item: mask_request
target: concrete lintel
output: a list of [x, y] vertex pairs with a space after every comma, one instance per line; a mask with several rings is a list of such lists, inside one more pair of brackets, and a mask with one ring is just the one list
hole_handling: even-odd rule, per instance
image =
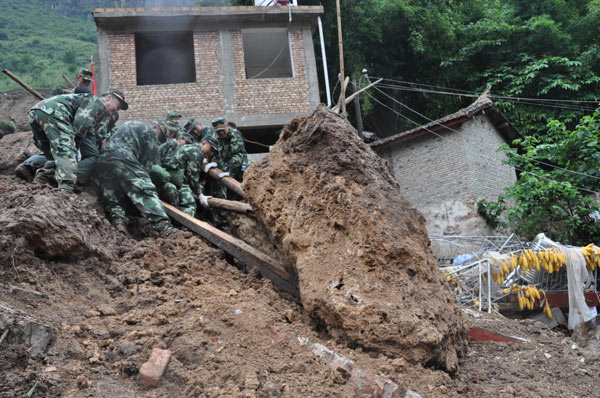
[[[161, 8], [96, 8], [91, 10], [92, 14], [95, 19], [100, 18], [111, 18], [127, 16], [154, 16], [165, 17], [181, 15], [208, 16], [225, 16], [248, 15], [289, 15], [288, 7], [241, 6], [234, 7], [199, 7]], [[317, 16], [324, 13], [322, 6], [294, 6], [290, 8], [293, 16], [303, 14], [313, 14]]]
[[225, 116], [227, 120], [230, 120], [236, 123], [241, 128], [281, 127], [297, 116], [309, 114], [310, 112], [278, 114], [241, 115], [235, 112], [226, 112]]
[[95, 61], [96, 65], [96, 77], [97, 91], [101, 93], [105, 92], [108, 88], [110, 77], [110, 53], [107, 34], [99, 29], [97, 33], [97, 55]]

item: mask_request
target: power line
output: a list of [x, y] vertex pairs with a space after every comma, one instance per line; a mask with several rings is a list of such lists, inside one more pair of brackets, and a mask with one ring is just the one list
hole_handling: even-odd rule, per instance
[[[575, 100], [553, 99], [536, 98], [526, 97], [500, 96], [501, 95], [491, 95], [492, 97], [497, 98], [504, 98], [524, 100], [537, 101], [564, 102], [578, 103], [582, 103], [599, 104], [600, 100]], [[442, 89], [446, 91], [454, 91], [473, 95], [478, 96], [477, 92], [439, 86], [423, 84], [422, 83], [410, 82], [398, 80], [383, 78], [385, 80], [395, 82], [415, 85], [419, 85], [425, 87], [438, 88]], [[378, 79], [382, 77], [372, 77]]]
[[[375, 86], [375, 89], [398, 104], [412, 112], [429, 121], [437, 124], [447, 129], [455, 132], [461, 134], [466, 135], [466, 133], [456, 130], [450, 127], [444, 125], [426, 116], [411, 108], [399, 101], [392, 97]], [[534, 159], [530, 160], [547, 166], [566, 171], [571, 173], [576, 174], [582, 175], [587, 177], [600, 180], [600, 177], [595, 176], [569, 169]]]
[[[367, 92], [365, 92], [368, 96], [378, 103], [390, 110], [399, 116], [420, 127], [438, 137], [446, 141], [453, 142], [448, 138], [438, 134], [430, 129], [423, 126], [390, 107], [377, 99]], [[525, 170], [515, 166], [512, 166], [517, 170], [521, 171], [521, 172], [530, 174], [542, 179], [560, 184], [567, 184], [575, 188], [586, 192], [595, 194], [599, 194], [598, 192], [577, 186], [568, 182], [564, 181], [557, 181], [553, 179], [543, 176], [533, 172]], [[494, 159], [484, 155], [480, 153], [479, 156], [495, 162], [499, 159]], [[457, 131], [446, 126], [439, 124], [442, 126], [452, 131]], [[489, 174], [494, 176], [498, 176], [500, 175]], [[475, 151], [480, 151], [477, 149], [472, 149]], [[406, 107], [403, 103], [402, 105]]]
[[[518, 104], [542, 107], [560, 109], [575, 110], [585, 112], [593, 112], [597, 109], [567, 104], [563, 105], [558, 105], [557, 100], [549, 100], [553, 103], [545, 103], [546, 99], [539, 99], [535, 101], [523, 98], [491, 95], [489, 95], [490, 98], [513, 103]], [[480, 95], [474, 94], [465, 94], [432, 90], [386, 84], [379, 84], [378, 86], [402, 91], [426, 93], [463, 97], [476, 98]], [[596, 102], [598, 105], [600, 102]]]

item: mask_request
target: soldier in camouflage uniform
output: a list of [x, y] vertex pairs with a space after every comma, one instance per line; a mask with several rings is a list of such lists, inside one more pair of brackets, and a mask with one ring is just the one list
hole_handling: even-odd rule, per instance
[[199, 144], [203, 138], [215, 135], [214, 134], [214, 130], [208, 126], [203, 126], [202, 123], [194, 118], [189, 118], [184, 127], [185, 132], [189, 134], [194, 138], [195, 142]]
[[198, 197], [198, 201], [204, 210], [202, 211], [204, 218], [210, 219], [215, 226], [220, 227], [226, 224], [228, 212], [224, 210], [214, 209], [210, 209], [207, 200], [212, 197], [223, 199], [227, 199], [227, 189], [223, 184], [211, 177], [208, 173], [211, 168], [217, 167], [218, 155], [218, 145], [214, 137], [209, 136], [202, 139], [200, 146], [203, 156], [199, 181], [199, 189], [201, 193]]
[[[79, 147], [81, 156], [81, 160], [78, 164], [77, 173], [77, 185], [87, 185], [93, 173], [96, 159], [99, 155], [103, 143], [116, 129], [116, 123], [120, 115], [116, 112], [109, 117], [102, 118], [93, 131], [81, 140]], [[38, 169], [42, 168], [47, 160], [42, 151], [31, 156], [17, 166], [14, 173], [19, 177], [29, 182], [33, 180], [35, 174]]]
[[107, 142], [102, 153], [97, 161], [97, 168], [101, 183], [103, 204], [109, 220], [122, 232], [127, 233], [126, 225], [129, 221], [125, 208], [125, 198], [129, 199], [142, 216], [159, 235], [164, 237], [179, 234], [183, 232], [173, 228], [149, 175], [149, 171], [158, 159], [158, 140], [161, 130], [146, 123], [133, 121], [124, 123]]
[[223, 116], [212, 120], [212, 125], [218, 138], [218, 167], [237, 180], [241, 182], [243, 178], [243, 174], [248, 164], [248, 158], [244, 143], [243, 137], [240, 131], [229, 126]]
[[91, 71], [84, 68], [81, 68], [78, 75], [77, 74], [76, 79], [77, 85], [73, 88], [62, 90], [66, 94], [91, 94], [90, 84], [92, 83], [93, 75]]
[[168, 158], [161, 159], [160, 165], [153, 166], [151, 175], [152, 179], [156, 186], [160, 198], [189, 215], [195, 216], [196, 210], [196, 203], [191, 185], [197, 186], [198, 182], [198, 164], [202, 159], [202, 154], [200, 149], [197, 145], [193, 143], [193, 138], [188, 133], [184, 133], [178, 137], [178, 149]]
[[169, 131], [169, 136], [175, 140], [180, 134], [184, 132], [184, 131], [179, 124], [179, 120], [181, 119], [182, 115], [177, 111], [169, 111], [165, 120], [167, 125], [171, 128]]
[[78, 155], [78, 145], [85, 136], [93, 131], [96, 125], [103, 119], [115, 113], [119, 108], [126, 109], [128, 104], [115, 93], [106, 93], [100, 98], [87, 94], [72, 94], [60, 95], [41, 101], [29, 110], [29, 122], [33, 132], [36, 146], [41, 149], [48, 160], [43, 167], [37, 171], [34, 182], [43, 183], [51, 182], [52, 178], [56, 179], [59, 189], [69, 192], [74, 192], [77, 177]]

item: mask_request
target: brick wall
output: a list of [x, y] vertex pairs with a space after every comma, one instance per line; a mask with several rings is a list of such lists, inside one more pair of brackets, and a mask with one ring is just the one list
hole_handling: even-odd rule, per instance
[[192, 83], [149, 85], [137, 86], [134, 34], [108, 34], [110, 53], [110, 86], [123, 90], [130, 105], [129, 111], [121, 113], [121, 120], [141, 120], [164, 119], [169, 110], [176, 109], [186, 116], [213, 117], [224, 114], [224, 102], [222, 90], [222, 77], [220, 71], [219, 42], [219, 32], [194, 32], [194, 43], [196, 78], [196, 82]]
[[234, 32], [233, 37], [234, 44], [235, 90], [235, 110], [243, 115], [256, 114], [310, 112], [309, 91], [306, 73], [306, 62], [301, 29], [291, 29], [290, 34], [292, 50], [292, 60], [294, 68], [294, 78], [254, 79], [246, 79], [242, 36], [241, 31]]
[[[136, 75], [135, 44], [134, 34], [108, 34], [109, 62], [109, 86], [123, 90], [130, 105], [129, 111], [121, 112], [121, 120], [141, 120], [164, 119], [168, 111], [174, 109], [179, 110], [185, 117], [194, 116], [208, 119], [225, 114], [225, 104], [221, 66], [222, 59], [219, 49], [219, 32], [204, 32], [196, 31], [194, 35], [194, 44], [196, 75], [196, 82], [190, 83], [138, 86]], [[310, 112], [306, 62], [301, 29], [291, 29], [292, 54], [295, 73], [295, 78], [261, 79], [247, 80], [245, 76], [244, 58], [241, 31], [233, 31], [234, 53], [234, 112], [240, 115], [256, 115]]]
[[504, 142], [499, 133], [483, 114], [478, 116], [458, 126], [452, 128], [456, 131], [437, 132], [447, 139], [440, 138], [432, 134], [425, 135], [406, 142], [377, 150], [380, 156], [388, 160], [393, 174], [400, 185], [402, 194], [416, 207], [420, 209], [426, 205], [468, 195], [476, 195], [480, 197], [495, 198], [507, 186], [512, 185], [516, 178], [514, 168], [501, 164], [504, 154], [497, 151], [498, 146]]

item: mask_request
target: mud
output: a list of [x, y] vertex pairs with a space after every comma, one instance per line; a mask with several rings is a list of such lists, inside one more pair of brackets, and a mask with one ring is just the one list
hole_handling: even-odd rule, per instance
[[311, 116], [295, 118], [285, 126], [279, 140], [266, 157], [251, 166], [245, 175], [244, 186], [251, 204], [273, 239], [295, 262], [303, 305], [325, 332], [348, 344], [406, 359], [411, 362], [437, 367], [453, 372], [458, 368], [458, 357], [463, 351], [464, 328], [459, 308], [452, 293], [442, 281], [436, 261], [431, 252], [424, 226], [424, 218], [404, 199], [385, 162], [360, 140], [355, 130], [340, 117], [321, 106]]
[[[0, 228], [0, 305], [18, 312], [15, 325], [30, 318], [52, 330], [51, 344], [37, 357], [32, 356], [22, 328], [10, 326], [6, 339], [0, 342], [0, 397], [22, 397], [35, 386], [32, 397], [224, 397], [373, 397], [369, 391], [357, 387], [348, 373], [332, 369], [301, 341], [321, 345], [343, 357], [368, 374], [392, 380], [396, 385], [430, 398], [455, 397], [597, 397], [598, 355], [573, 346], [571, 338], [545, 329], [538, 323], [467, 314], [467, 322], [527, 339], [527, 343], [509, 344], [468, 342], [469, 348], [455, 375], [360, 346], [352, 348], [317, 329], [310, 311], [279, 296], [270, 282], [260, 278], [256, 271], [239, 269], [228, 262], [225, 253], [198, 238], [166, 240], [158, 238], [135, 240], [120, 234], [105, 223], [92, 195], [67, 196], [53, 189], [33, 186], [12, 176], [12, 170], [2, 169], [0, 176], [0, 218], [12, 228]], [[154, 347], [170, 349], [174, 354], [157, 388], [142, 388], [136, 380], [139, 369]], [[240, 221], [236, 230], [241, 235], [254, 236], [254, 243], [265, 250], [279, 250], [280, 245], [261, 242], [260, 233], [252, 234], [254, 221]], [[15, 140], [15, 148], [3, 146], [3, 161], [14, 165], [28, 135]], [[44, 238], [36, 228], [49, 231]]]

